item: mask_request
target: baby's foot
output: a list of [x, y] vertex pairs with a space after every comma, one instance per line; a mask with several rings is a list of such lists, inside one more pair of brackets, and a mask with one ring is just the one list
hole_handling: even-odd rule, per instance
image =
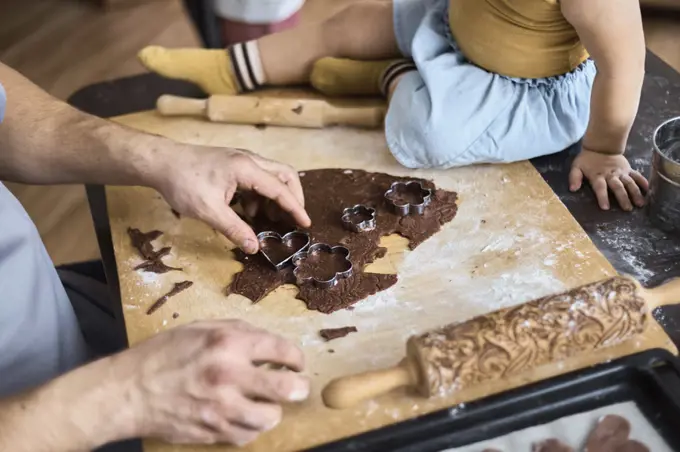
[[150, 46], [143, 49], [138, 53], [138, 57], [142, 64], [150, 70], [168, 78], [182, 80], [194, 83], [208, 94], [237, 94], [240, 90], [235, 80], [230, 60], [227, 51], [223, 50], [203, 49], [168, 49], [157, 46]]

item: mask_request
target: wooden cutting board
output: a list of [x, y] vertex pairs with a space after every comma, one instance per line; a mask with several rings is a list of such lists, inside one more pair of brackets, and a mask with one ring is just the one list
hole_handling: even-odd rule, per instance
[[[460, 193], [458, 217], [414, 251], [406, 251], [404, 238], [390, 237], [383, 239], [389, 255], [369, 267], [369, 271], [400, 274], [396, 286], [359, 302], [352, 311], [344, 310], [328, 315], [307, 310], [301, 301], [294, 299], [295, 287], [283, 286], [257, 304], [237, 295], [225, 296], [223, 291], [241, 265], [233, 259], [228, 241], [203, 224], [187, 218], [177, 219], [157, 193], [149, 189], [110, 187], [106, 192], [128, 336], [132, 345], [179, 324], [207, 318], [240, 318], [288, 337], [303, 347], [307, 360], [307, 373], [313, 380], [313, 396], [303, 404], [287, 407], [283, 423], [245, 449], [251, 451], [276, 451], [299, 450], [387, 425], [446, 407], [462, 411], [466, 402], [531, 382], [649, 348], [662, 347], [678, 353], [662, 329], [655, 324], [644, 337], [610, 349], [558, 363], [512, 378], [429, 400], [399, 391], [347, 410], [337, 411], [323, 407], [319, 394], [324, 384], [334, 377], [395, 364], [404, 356], [406, 339], [413, 334], [610, 276], [616, 273], [529, 162], [495, 166], [485, 165], [440, 171], [409, 170], [399, 165], [388, 152], [382, 132], [344, 129], [308, 130], [270, 127], [266, 129], [210, 123], [201, 120], [162, 118], [149, 111], [117, 118], [119, 123], [186, 142], [247, 148], [292, 165], [301, 171], [319, 168], [353, 168], [434, 179], [437, 186]], [[147, 274], [132, 270], [140, 261], [125, 231], [130, 226], [146, 231], [158, 228], [166, 233], [155, 243], [173, 248], [165, 263], [185, 268], [185, 273]], [[146, 309], [177, 282], [188, 279], [195, 283], [192, 288], [173, 298], [152, 316], [146, 316]], [[319, 329], [356, 325], [358, 332], [326, 344], [318, 335]], [[146, 451], [232, 450], [226, 446], [184, 448], [147, 441]]]

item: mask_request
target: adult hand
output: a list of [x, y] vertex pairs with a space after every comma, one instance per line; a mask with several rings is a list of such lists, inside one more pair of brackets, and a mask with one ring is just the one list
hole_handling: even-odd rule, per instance
[[576, 191], [581, 188], [584, 176], [588, 179], [595, 193], [600, 208], [606, 210], [610, 208], [608, 190], [612, 191], [622, 209], [628, 211], [633, 210], [633, 204], [638, 207], [643, 207], [645, 200], [642, 191], [648, 190], [648, 182], [642, 174], [632, 169], [626, 157], [620, 154], [606, 154], [588, 150], [584, 148], [574, 161], [569, 176], [570, 191]]
[[267, 159], [245, 150], [240, 149], [179, 145], [179, 149], [174, 149], [172, 158], [165, 162], [160, 162], [154, 173], [152, 186], [157, 189], [174, 209], [182, 214], [202, 220], [221, 232], [234, 243], [248, 253], [256, 253], [258, 249], [257, 238], [251, 227], [230, 208], [229, 204], [237, 189], [244, 194], [246, 212], [252, 216], [258, 208], [258, 200], [264, 198], [272, 201], [302, 227], [310, 227], [311, 221], [304, 208], [304, 195], [297, 172], [289, 166]]
[[258, 363], [275, 363], [300, 372], [304, 366], [303, 353], [288, 341], [243, 322], [232, 320], [198, 322], [174, 328], [111, 358], [111, 367], [122, 388], [129, 411], [133, 413], [130, 432], [133, 436], [158, 438], [173, 443], [209, 444], [218, 442], [242, 445], [253, 441], [260, 433], [274, 428], [281, 421], [281, 403], [302, 401], [307, 397], [310, 389], [308, 379], [290, 370], [271, 370]]

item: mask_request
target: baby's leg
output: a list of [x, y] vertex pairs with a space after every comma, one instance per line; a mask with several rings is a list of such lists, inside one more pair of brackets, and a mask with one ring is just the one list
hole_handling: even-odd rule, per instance
[[253, 41], [234, 45], [225, 50], [193, 49], [166, 49], [154, 46], [143, 49], [139, 55], [141, 61], [149, 69], [169, 78], [180, 79], [196, 83], [209, 94], [234, 94], [245, 91], [251, 91], [263, 85], [291, 85], [309, 82], [314, 62], [324, 57], [352, 58], [356, 60], [369, 59], [378, 60], [396, 57], [399, 53], [393, 30], [392, 3], [383, 1], [364, 1], [349, 6], [322, 22], [307, 24]]
[[[367, 27], [371, 34], [385, 34], [389, 39], [382, 37], [391, 44], [381, 52], [362, 52], [364, 39], [372, 39], [372, 36], [360, 39], [358, 48], [337, 52], [331, 57], [322, 58], [315, 62], [310, 78], [311, 84], [320, 91], [328, 95], [387, 95], [387, 88], [393, 80], [406, 72], [416, 69], [411, 61], [402, 59], [411, 57], [411, 45], [413, 38], [428, 10], [434, 6], [436, 2], [421, 0], [394, 0], [390, 2], [381, 2], [373, 7], [377, 10], [381, 8], [380, 21], [370, 20], [372, 29]], [[443, 3], [449, 0], [436, 0]], [[363, 11], [356, 12], [363, 15]]]
[[310, 74], [315, 62], [324, 57], [332, 57], [359, 60], [377, 60], [393, 58], [399, 56], [399, 50], [394, 36], [392, 2], [370, 0], [352, 4], [326, 20], [319, 23], [308, 24], [285, 32], [266, 36], [257, 41], [268, 82], [274, 85], [289, 85], [309, 82]]

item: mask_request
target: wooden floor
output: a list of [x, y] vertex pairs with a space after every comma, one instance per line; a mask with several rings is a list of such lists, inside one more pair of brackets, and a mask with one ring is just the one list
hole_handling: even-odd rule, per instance
[[[140, 73], [144, 70], [135, 57], [136, 52], [145, 45], [152, 43], [170, 46], [198, 46], [199, 42], [178, 1], [164, 1], [140, 2], [138, 6], [104, 13], [90, 1], [64, 0], [1, 0], [0, 5], [0, 61], [13, 67], [55, 96], [64, 99], [81, 87], [100, 81]], [[23, 204], [37, 225], [50, 255], [56, 264], [98, 258], [98, 249], [83, 186], [27, 186], [7, 184]]]
[[[79, 88], [95, 82], [134, 74], [144, 71], [134, 56], [144, 45], [155, 44], [173, 47], [180, 46], [198, 46], [198, 40], [178, 0], [160, 0], [132, 2], [134, 6], [107, 12], [102, 11], [88, 0], [1, 0], [0, 5], [0, 61], [13, 67], [55, 96], [64, 99]], [[21, 201], [37, 225], [49, 252], [56, 264], [95, 258], [99, 255], [83, 188], [79, 186], [37, 187], [7, 184]], [[662, 13], [645, 17], [645, 29], [648, 47], [680, 71], [680, 15]], [[308, 0], [302, 20], [317, 20], [354, 0]]]

